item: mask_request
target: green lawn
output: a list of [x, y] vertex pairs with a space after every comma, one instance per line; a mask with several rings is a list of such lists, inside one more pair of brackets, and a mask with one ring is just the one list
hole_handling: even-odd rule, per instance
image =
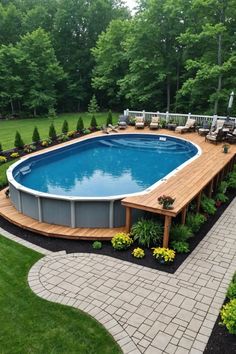
[[[6, 150], [14, 147], [15, 134], [18, 129], [23, 139], [24, 143], [30, 143], [32, 140], [32, 136], [34, 127], [37, 126], [40, 134], [40, 138], [44, 138], [48, 137], [49, 126], [52, 120], [48, 118], [42, 118], [38, 117], [38, 118], [11, 120], [6, 121], [1, 119], [0, 123], [0, 142], [2, 145], [2, 149]], [[65, 118], [69, 124], [69, 130], [75, 130], [78, 118], [81, 116], [84, 122], [84, 126], [87, 128], [90, 126], [91, 114], [85, 113], [73, 113], [71, 114], [63, 114], [54, 119], [54, 124], [58, 133], [62, 132], [61, 131], [62, 125]], [[100, 125], [106, 123], [108, 112], [105, 113], [98, 113], [94, 116], [96, 116], [97, 124]], [[114, 114], [113, 112], [113, 123], [117, 122], [118, 117], [118, 113]]]
[[105, 329], [97, 322], [89, 316], [73, 308], [49, 302], [38, 297], [32, 292], [27, 283], [27, 274], [32, 265], [40, 259], [42, 255], [26, 248], [0, 236], [0, 317], [0, 354], [40, 354], [58, 354], [62, 353], [67, 354], [116, 354], [121, 353], [121, 350]]

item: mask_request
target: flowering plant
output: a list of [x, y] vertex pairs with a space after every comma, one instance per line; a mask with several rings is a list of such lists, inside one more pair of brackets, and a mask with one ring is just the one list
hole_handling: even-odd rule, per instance
[[173, 262], [175, 257], [175, 251], [168, 248], [167, 248], [155, 247], [157, 248], [153, 248], [153, 254], [154, 258], [155, 258], [161, 263], [166, 263]]
[[170, 196], [163, 195], [159, 197], [157, 198], [159, 199], [157, 199], [160, 205], [163, 205], [163, 208], [166, 209], [171, 209], [172, 207], [173, 202], [174, 204], [175, 198], [170, 197]]
[[135, 248], [132, 253], [132, 255], [136, 258], [140, 258], [140, 259], [144, 257], [145, 255], [145, 254], [144, 250], [138, 247], [139, 248]]
[[123, 233], [118, 233], [112, 238], [111, 242], [114, 249], [118, 250], [122, 250], [127, 248], [133, 243], [133, 239], [131, 238], [129, 234]]
[[2, 164], [6, 162], [7, 162], [7, 158], [4, 156], [0, 156], [0, 164]]

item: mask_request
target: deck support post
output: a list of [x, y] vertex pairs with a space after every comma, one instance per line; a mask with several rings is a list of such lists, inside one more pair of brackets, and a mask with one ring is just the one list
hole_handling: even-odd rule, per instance
[[181, 222], [184, 226], [186, 220], [187, 208], [187, 206], [186, 206], [182, 209], [181, 216]]
[[130, 207], [126, 207], [126, 224], [125, 229], [126, 227], [126, 232], [130, 232], [131, 227], [131, 223], [132, 209]]
[[213, 178], [210, 182], [208, 192], [208, 197], [211, 198], [213, 190], [213, 186], [214, 180]]
[[198, 194], [197, 198], [196, 209], [197, 214], [198, 213], [200, 209], [201, 198], [202, 196], [202, 191]]
[[169, 234], [171, 223], [172, 217], [168, 215], [165, 215], [164, 229], [163, 246], [163, 247], [168, 248], [169, 240]]

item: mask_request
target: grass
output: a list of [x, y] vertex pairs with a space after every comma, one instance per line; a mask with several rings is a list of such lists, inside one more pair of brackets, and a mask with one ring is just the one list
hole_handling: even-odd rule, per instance
[[24, 353], [39, 354], [52, 353], [59, 354], [117, 354], [122, 352], [113, 339], [101, 325], [89, 316], [76, 309], [58, 304], [49, 302], [38, 297], [32, 292], [27, 283], [27, 274], [32, 265], [40, 259], [42, 255], [13, 242], [0, 236], [0, 259], [1, 263], [0, 272], [0, 282], [1, 286], [0, 297], [0, 321], [1, 325], [0, 338], [0, 350], [1, 354], [20, 354]]
[[[10, 149], [14, 147], [15, 134], [17, 130], [19, 131], [25, 144], [28, 144], [32, 142], [32, 136], [34, 127], [37, 126], [40, 134], [41, 139], [48, 138], [49, 126], [52, 120], [49, 118], [38, 117], [38, 118], [23, 119], [13, 120], [0, 120], [0, 142], [4, 150]], [[61, 133], [62, 124], [65, 119], [68, 121], [69, 126], [69, 130], [75, 130], [78, 119], [81, 116], [84, 122], [84, 126], [87, 128], [90, 126], [91, 114], [85, 113], [73, 113], [71, 114], [63, 114], [58, 116], [54, 119], [54, 123], [57, 133]], [[95, 115], [98, 126], [106, 123], [108, 113], [106, 112], [104, 113], [98, 113]], [[113, 114], [113, 122], [116, 123], [118, 116], [118, 114]]]
[[15, 160], [11, 160], [13, 161], [10, 161], [0, 165], [0, 189], [6, 186], [7, 186], [8, 183], [6, 175], [6, 171], [10, 165], [14, 163], [15, 162], [17, 161]]

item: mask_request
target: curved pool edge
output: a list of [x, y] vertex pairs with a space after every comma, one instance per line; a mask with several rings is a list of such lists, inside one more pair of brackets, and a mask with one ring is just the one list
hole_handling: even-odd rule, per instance
[[[125, 225], [125, 209], [121, 204], [121, 200], [127, 197], [134, 196], [141, 196], [153, 190], [162, 183], [166, 181], [172, 176], [196, 159], [202, 154], [201, 148], [196, 144], [186, 139], [166, 134], [160, 134], [158, 135], [169, 137], [190, 143], [197, 149], [197, 153], [191, 158], [172, 171], [162, 179], [158, 181], [151, 186], [141, 192], [103, 197], [80, 197], [55, 195], [38, 191], [25, 187], [17, 182], [13, 176], [13, 170], [24, 161], [31, 159], [35, 156], [47, 154], [58, 149], [62, 149], [75, 144], [78, 144], [83, 141], [94, 139], [101, 137], [103, 135], [98, 135], [80, 140], [74, 141], [62, 146], [58, 146], [33, 156], [28, 156], [21, 159], [9, 167], [7, 171], [7, 176], [9, 183], [11, 201], [18, 211], [39, 221], [54, 224], [72, 227], [107, 228], [121, 227]], [[136, 135], [139, 133], [114, 133], [114, 136]], [[133, 216], [134, 221], [141, 216], [142, 212], [137, 210]], [[141, 133], [141, 135], [156, 136], [159, 134], [151, 133], [145, 134]]]

